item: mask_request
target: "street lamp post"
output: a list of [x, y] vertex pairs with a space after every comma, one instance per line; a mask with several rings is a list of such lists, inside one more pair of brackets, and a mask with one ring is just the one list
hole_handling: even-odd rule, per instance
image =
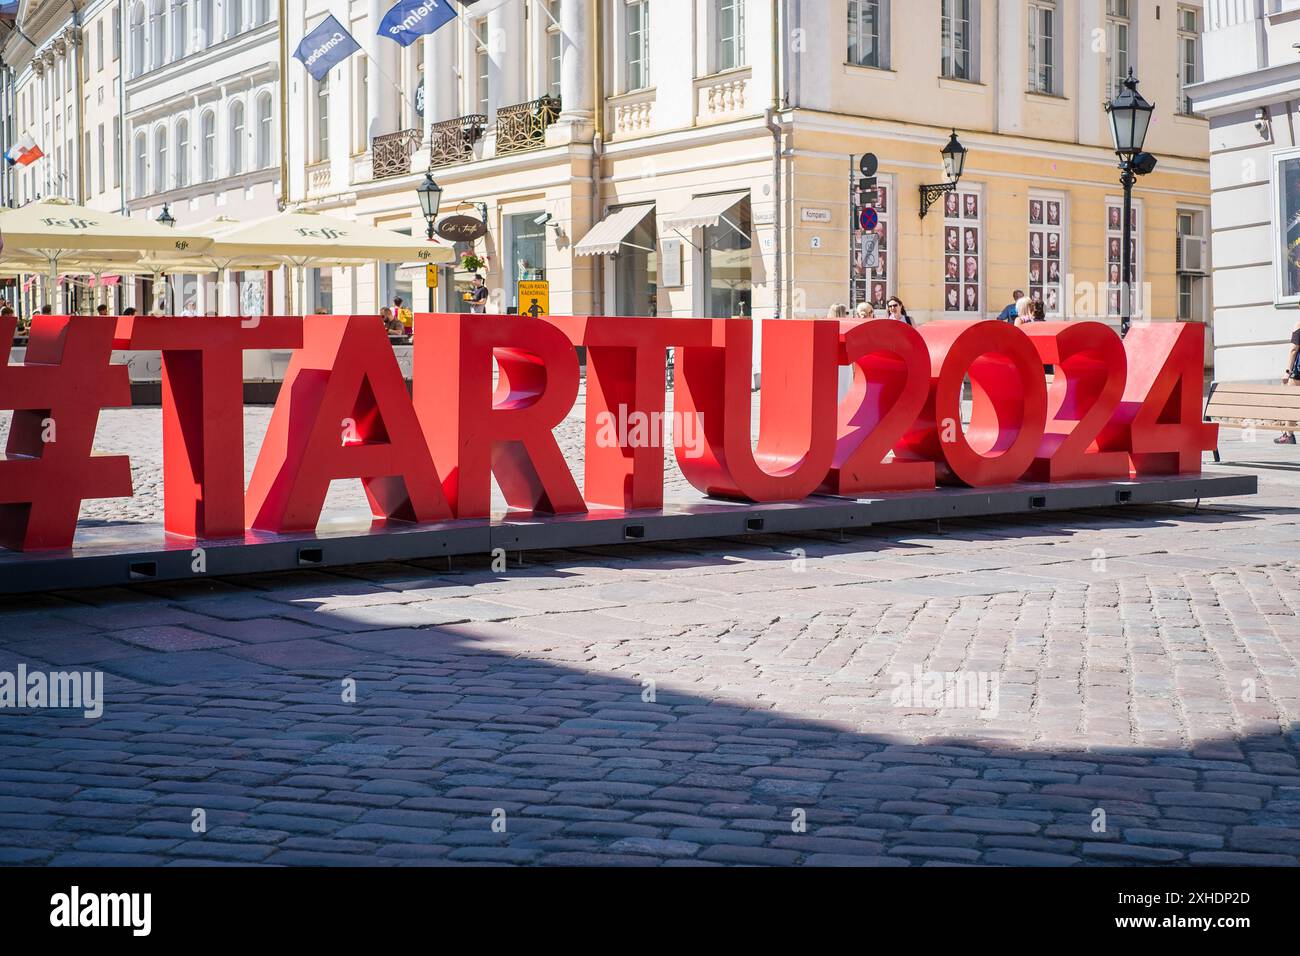
[[1138, 81], [1130, 68], [1121, 90], [1107, 105], [1115, 151], [1119, 158], [1120, 182], [1123, 189], [1121, 269], [1121, 335], [1126, 335], [1131, 323], [1132, 301], [1132, 191], [1138, 176], [1152, 172], [1156, 165], [1156, 158], [1142, 151], [1154, 108], [1137, 90]]
[[[156, 313], [165, 297], [165, 280], [160, 270], [154, 270], [152, 286], [153, 294], [153, 304], [152, 311]], [[170, 228], [174, 228], [176, 220], [172, 214], [168, 203], [164, 203], [162, 210], [156, 221], [159, 225]]]
[[[424, 180], [416, 189], [422, 212], [426, 220], [427, 228], [427, 239], [432, 242], [435, 237], [435, 220], [438, 214], [443, 190], [434, 180], [430, 172], [426, 172]], [[434, 312], [434, 288], [428, 287], [428, 307], [430, 312]]]
[[948, 182], [940, 184], [920, 185], [920, 218], [924, 219], [930, 207], [944, 194], [955, 190], [964, 170], [967, 151], [959, 142], [954, 128], [948, 143], [940, 150]]

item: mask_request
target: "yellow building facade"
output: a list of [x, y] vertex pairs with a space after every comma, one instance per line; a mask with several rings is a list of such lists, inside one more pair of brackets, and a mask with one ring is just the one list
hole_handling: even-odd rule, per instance
[[[476, 245], [496, 309], [516, 310], [519, 280], [548, 280], [553, 311], [602, 314], [824, 316], [834, 304], [883, 306], [884, 296], [899, 295], [916, 321], [995, 316], [1019, 289], [1045, 299], [1050, 314], [1117, 319], [1119, 173], [1103, 106], [1131, 67], [1156, 109], [1146, 147], [1160, 162], [1135, 188], [1135, 274], [1142, 317], [1203, 320], [1208, 314], [1208, 139], [1205, 119], [1190, 114], [1181, 87], [1197, 78], [1201, 4], [1140, 0], [616, 0], [513, 0], [481, 20], [458, 20], [406, 50], [373, 35], [372, 10], [352, 3], [350, 27], [367, 51], [332, 72], [325, 90], [289, 63], [289, 201], [378, 225], [424, 233], [415, 191], [427, 171], [443, 189], [442, 213], [483, 214], [489, 231]], [[336, 272], [315, 281], [333, 309], [374, 309], [394, 293], [426, 306], [423, 284], [378, 268]], [[880, 263], [870, 267], [855, 201], [856, 159], [868, 151], [878, 157]], [[945, 181], [940, 151], [954, 130], [968, 153], [954, 208], [942, 199], [921, 217], [920, 186]], [[449, 271], [436, 294], [435, 308], [459, 308], [467, 274]], [[290, 48], [336, 5], [309, 2], [301, 20], [290, 25]], [[422, 84], [423, 113], [412, 109], [412, 84]]]

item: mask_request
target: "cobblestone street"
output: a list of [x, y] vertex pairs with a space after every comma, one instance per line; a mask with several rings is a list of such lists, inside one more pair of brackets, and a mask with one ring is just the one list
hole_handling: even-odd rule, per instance
[[[1259, 473], [1261, 495], [1212, 503], [874, 528], [867, 534], [780, 536], [528, 555], [499, 572], [483, 561], [434, 561], [8, 599], [0, 603], [0, 668], [104, 670], [105, 713], [97, 721], [64, 711], [0, 712], [0, 864], [332, 864], [523, 863], [546, 864], [1297, 864], [1300, 860], [1300, 465], [1293, 450], [1223, 430], [1224, 470]], [[134, 519], [157, 514], [156, 409], [105, 412], [100, 447], [137, 456]], [[930, 674], [965, 676], [990, 694], [936, 701], [917, 691]], [[83, 514], [95, 520], [121, 514], [122, 502], [92, 502]], [[256, 447], [267, 410], [250, 409], [249, 448]], [[339, 509], [361, 499], [351, 486], [330, 498]], [[569, 446], [580, 440], [573, 420], [562, 431]]]

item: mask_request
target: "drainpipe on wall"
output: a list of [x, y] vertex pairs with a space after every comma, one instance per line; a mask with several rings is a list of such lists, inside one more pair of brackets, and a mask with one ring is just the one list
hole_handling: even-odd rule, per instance
[[780, 7], [783, 0], [771, 0], [772, 67], [771, 72], [771, 103], [765, 114], [765, 124], [773, 136], [773, 146], [774, 234], [775, 256], [773, 300], [773, 318], [780, 319], [783, 313], [781, 302], [783, 291], [783, 219], [781, 177], [781, 157], [783, 126], [777, 117], [781, 102], [780, 91], [781, 38], [780, 27]]
[[[603, 78], [603, 3], [599, 0], [592, 3], [593, 11], [593, 33], [595, 40], [592, 62], [593, 103], [592, 174], [592, 223], [598, 222], [602, 215], [603, 192], [602, 185], [603, 159], [603, 113], [604, 109]], [[592, 314], [604, 315], [604, 256], [594, 256], [592, 282]]]
[[[72, 49], [74, 76], [73, 86], [76, 92], [75, 114], [76, 130], [76, 142], [75, 155], [81, 155], [85, 142], [85, 75], [82, 65], [82, 55], [85, 48], [81, 31], [82, 18], [80, 9], [74, 1], [72, 11], [72, 20], [73, 28], [69, 37], [69, 43]], [[90, 161], [90, 156], [82, 156], [82, 160], [78, 165], [76, 176], [76, 201], [81, 204], [85, 204], [88, 194], [86, 183], [87, 171]]]
[[[118, 51], [118, 124], [117, 163], [120, 213], [124, 216], [129, 215], [127, 207], [127, 152], [128, 132], [126, 124], [126, 105], [125, 84], [128, 67], [127, 60], [128, 33], [125, 17], [125, 0], [118, 0], [117, 8], [118, 26], [116, 34], [121, 40], [121, 46]], [[133, 300], [135, 284], [133, 280], [131, 287]]]
[[[279, 52], [280, 120], [279, 124], [280, 138], [280, 202], [282, 210], [288, 207], [289, 201], [289, 188], [288, 177], [289, 167], [287, 122], [288, 124], [287, 39], [288, 16], [287, 11], [287, 0], [279, 0], [278, 6], [279, 34]], [[288, 285], [286, 280], [286, 294]]]

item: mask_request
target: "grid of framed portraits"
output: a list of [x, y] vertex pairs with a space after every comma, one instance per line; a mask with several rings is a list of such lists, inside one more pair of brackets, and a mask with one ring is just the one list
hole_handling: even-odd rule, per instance
[[[1111, 317], [1121, 316], [1122, 262], [1123, 235], [1122, 222], [1122, 204], [1117, 200], [1106, 200], [1106, 314]], [[1134, 291], [1134, 304], [1138, 303], [1138, 290], [1141, 286], [1141, 246], [1138, 240], [1141, 235], [1141, 207], [1136, 201], [1132, 208], [1132, 234], [1129, 241], [1131, 269], [1131, 280]]]
[[1063, 310], [1064, 256], [1064, 204], [1061, 196], [1046, 196], [1030, 195], [1028, 202], [1028, 267], [1027, 286], [1029, 298], [1044, 303], [1044, 311], [1049, 316], [1059, 316]]
[[944, 313], [979, 313], [982, 308], [981, 296], [982, 280], [982, 197], [979, 192], [954, 191], [944, 194], [944, 234], [943, 279]]
[[860, 224], [861, 207], [858, 201], [855, 177], [851, 189], [852, 227], [851, 248], [850, 308], [855, 309], [860, 303], [868, 303], [875, 309], [884, 310], [891, 285], [892, 252], [889, 247], [890, 198], [890, 187], [882, 181], [877, 185], [878, 201], [874, 207], [880, 220], [875, 230], [878, 240], [878, 261], [876, 267], [867, 267], [864, 246], [865, 233]]

